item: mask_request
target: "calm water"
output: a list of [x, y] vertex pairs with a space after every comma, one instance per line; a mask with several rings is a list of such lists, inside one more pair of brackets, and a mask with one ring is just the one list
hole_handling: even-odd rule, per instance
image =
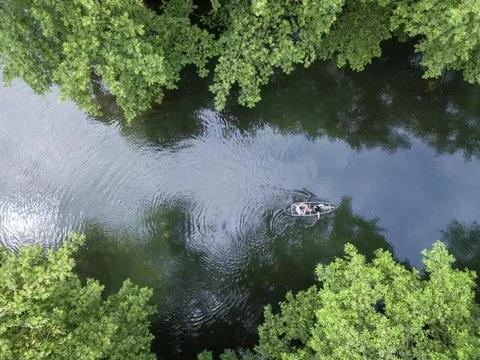
[[[396, 62], [386, 56], [361, 74], [337, 70], [329, 63], [279, 78], [263, 92], [263, 101], [254, 111], [231, 106], [221, 113], [215, 111], [205, 83], [187, 75], [183, 88], [130, 127], [124, 126], [110, 98], [101, 98], [107, 111], [103, 119], [90, 119], [72, 103], [59, 103], [55, 92], [44, 97], [34, 95], [21, 81], [8, 88], [0, 85], [0, 243], [14, 249], [29, 242], [57, 247], [69, 231], [80, 230], [88, 234], [88, 245], [78, 256], [78, 271], [84, 276], [94, 276], [106, 284], [108, 292], [115, 291], [126, 277], [154, 288], [159, 310], [154, 322], [155, 349], [162, 358], [189, 358], [204, 348], [249, 346], [255, 339], [255, 329], [261, 320], [263, 304], [278, 302], [288, 290], [299, 290], [314, 283], [314, 265], [340, 255], [345, 242], [351, 241], [369, 257], [377, 247], [391, 248], [397, 257], [419, 267], [421, 251], [440, 238], [448, 242], [462, 264], [480, 268], [480, 191], [480, 89], [463, 83], [456, 74], [446, 74], [442, 81], [422, 81], [414, 56], [403, 56]], [[292, 219], [285, 211], [291, 202], [314, 196], [341, 204], [337, 213], [314, 224]]]

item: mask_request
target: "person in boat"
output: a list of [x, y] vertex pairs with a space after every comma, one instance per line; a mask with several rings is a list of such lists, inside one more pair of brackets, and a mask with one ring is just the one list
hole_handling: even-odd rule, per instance
[[313, 213], [317, 214], [316, 215], [319, 220], [323, 210], [324, 211], [329, 210], [329, 209], [326, 205], [322, 204], [316, 204], [313, 208]]
[[312, 208], [306, 203], [299, 203], [301, 204], [297, 204], [295, 209], [297, 213], [297, 214], [301, 215], [305, 215], [310, 213], [312, 212]]

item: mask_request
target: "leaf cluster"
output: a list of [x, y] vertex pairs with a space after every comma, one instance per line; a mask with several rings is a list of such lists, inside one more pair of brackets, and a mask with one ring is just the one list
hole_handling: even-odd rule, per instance
[[[472, 271], [453, 269], [454, 259], [442, 242], [436, 242], [430, 250], [423, 252], [424, 274], [415, 269], [409, 269], [395, 261], [389, 251], [378, 249], [371, 263], [350, 244], [345, 244], [345, 256], [325, 265], [318, 265], [316, 271], [320, 284], [297, 294], [288, 293], [285, 301], [280, 303], [279, 310], [274, 312], [271, 305], [266, 306], [264, 323], [259, 327], [259, 342], [254, 352], [236, 352], [229, 350], [220, 355], [219, 359], [271, 359], [294, 360], [327, 359], [331, 360], [370, 359], [389, 360], [432, 359], [442, 360], [453, 359], [477, 359], [480, 349], [480, 316], [479, 308], [474, 299], [475, 280], [476, 276]], [[213, 359], [212, 353], [204, 352], [197, 358], [203, 360]]]
[[201, 76], [206, 76], [210, 64], [214, 71], [210, 88], [215, 97], [216, 108], [223, 108], [233, 91], [241, 104], [252, 108], [261, 98], [261, 88], [278, 72], [289, 73], [298, 65], [308, 66], [318, 60], [334, 59], [340, 67], [347, 66], [359, 71], [381, 54], [381, 42], [394, 36], [414, 41], [425, 68], [425, 77], [439, 77], [447, 70], [461, 70], [466, 80], [472, 83], [480, 83], [480, 7], [475, 0], [222, 0], [211, 0], [209, 14], [196, 15], [193, 0], [164, 0], [155, 12], [138, 0], [74, 0], [66, 2], [51, 0], [5, 0], [0, 3], [0, 52], [5, 81], [21, 78], [40, 94], [58, 85], [64, 98], [71, 99], [93, 115], [98, 114], [100, 110], [96, 96], [98, 87], [113, 94], [129, 121], [155, 103], [161, 103], [165, 90], [176, 88], [182, 69], [193, 63]]
[[431, 250], [423, 252], [426, 278], [414, 269], [410, 270], [395, 261], [389, 252], [382, 250], [377, 251], [376, 256], [370, 264], [350, 243], [345, 246], [346, 256], [327, 265], [319, 265], [316, 271], [321, 285], [299, 293], [295, 296], [289, 293], [278, 314], [273, 314], [271, 307], [266, 307], [264, 324], [259, 328], [260, 341], [256, 351], [269, 359], [447, 359], [474, 359], [480, 349], [480, 332], [479, 309], [474, 300], [475, 276], [473, 272], [452, 269], [453, 258], [447, 251], [444, 243], [436, 242]]
[[53, 85], [58, 85], [64, 98], [71, 99], [92, 114], [98, 114], [100, 110], [95, 98], [96, 80], [113, 95], [129, 120], [150, 107], [153, 102], [161, 102], [165, 89], [175, 89], [181, 70], [188, 64], [196, 65], [201, 75], [206, 75], [205, 63], [212, 54], [212, 38], [210, 34], [191, 24], [189, 17], [193, 8], [191, 1], [175, 0], [169, 1], [162, 9], [161, 14], [157, 14], [145, 6], [141, 0], [76, 0], [65, 2], [50, 0], [7, 0], [0, 3], [0, 54], [3, 60], [4, 79], [8, 82], [18, 77], [24, 79], [36, 92], [43, 93]]
[[118, 292], [105, 299], [102, 298], [103, 286], [97, 281], [89, 279], [84, 285], [73, 271], [75, 263], [72, 255], [84, 242], [84, 237], [74, 234], [69, 241], [57, 250], [44, 250], [38, 246], [25, 246], [16, 254], [1, 247], [0, 254], [0, 356], [4, 360], [79, 359], [154, 359], [155, 357], [150, 351], [152, 336], [149, 331], [149, 317], [154, 310], [148, 303], [152, 293], [150, 289], [139, 288], [127, 280]]

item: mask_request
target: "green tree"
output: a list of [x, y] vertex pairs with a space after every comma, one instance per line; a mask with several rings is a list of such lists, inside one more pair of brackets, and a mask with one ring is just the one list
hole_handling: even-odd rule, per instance
[[[467, 268], [480, 273], [480, 225], [476, 222], [468, 224], [460, 222], [454, 218], [442, 232], [442, 241], [446, 243], [450, 252], [455, 256], [456, 261], [455, 266], [460, 269]], [[476, 301], [480, 304], [480, 279], [477, 277]]]
[[480, 349], [480, 333], [479, 310], [474, 300], [475, 274], [469, 271], [461, 271], [452, 268], [453, 258], [442, 243], [436, 243], [431, 250], [423, 253], [427, 278], [423, 279], [417, 270], [409, 270], [395, 262], [391, 254], [382, 250], [378, 251], [374, 260], [368, 264], [352, 245], [345, 246], [346, 257], [325, 266], [318, 266], [317, 272], [321, 285], [295, 295], [289, 294], [278, 315], [273, 315], [271, 307], [266, 307], [265, 322], [259, 329], [260, 341], [256, 351], [274, 359], [308, 359], [315, 355], [321, 358], [340, 359], [474, 359]]
[[[293, 360], [310, 359], [406, 359], [477, 359], [480, 352], [480, 331], [479, 308], [474, 300], [475, 274], [469, 270], [463, 271], [451, 267], [454, 260], [442, 242], [436, 242], [431, 250], [422, 252], [426, 273], [424, 277], [415, 269], [410, 270], [395, 261], [389, 251], [378, 250], [374, 259], [369, 263], [350, 243], [345, 246], [346, 256], [326, 265], [319, 265], [316, 271], [321, 284], [294, 295], [288, 292], [285, 302], [280, 303], [280, 311], [275, 315], [271, 306], [266, 306], [264, 323], [259, 327], [260, 342], [256, 348], [257, 358]], [[242, 359], [242, 354], [227, 350], [220, 359]], [[211, 353], [203, 352], [199, 359], [212, 359]]]
[[425, 67], [425, 78], [435, 78], [441, 76], [445, 70], [461, 70], [468, 82], [480, 84], [480, 64], [478, 60], [480, 52], [480, 7], [477, 2], [470, 0], [330, 0], [326, 1], [318, 0], [252, 0], [248, 1], [226, 0], [222, 1], [216, 0], [214, 8], [223, 30], [219, 39], [219, 56], [215, 71], [214, 83], [211, 88], [216, 97], [217, 106], [222, 107], [232, 87], [237, 84], [240, 90], [238, 99], [240, 103], [251, 107], [260, 100], [260, 86], [267, 83], [277, 68], [288, 74], [296, 63], [308, 66], [316, 60], [335, 59], [339, 67], [348, 66], [357, 71], [362, 70], [372, 59], [381, 55], [381, 42], [394, 36], [401, 40], [412, 39], [418, 52], [423, 56], [421, 62]]
[[106, 299], [102, 298], [103, 286], [97, 281], [89, 279], [83, 285], [73, 270], [75, 263], [72, 256], [84, 242], [84, 236], [72, 235], [70, 239], [57, 250], [43, 250], [38, 246], [25, 246], [16, 253], [0, 248], [0, 358], [5, 360], [74, 359], [155, 359], [149, 349], [152, 336], [149, 331], [149, 317], [154, 309], [148, 303], [152, 290], [137, 287], [127, 280], [119, 291]]
[[[211, 86], [217, 108], [225, 106], [228, 97], [234, 89], [240, 104], [252, 107], [261, 99], [260, 90], [278, 71], [289, 73], [298, 65], [309, 66], [316, 60], [335, 59], [338, 65], [360, 70], [381, 54], [381, 42], [394, 36], [402, 40], [411, 39], [422, 58], [426, 77], [440, 77], [445, 70], [461, 70], [466, 80], [472, 83], [480, 83], [480, 8], [474, 0], [245, 0], [211, 0], [209, 12], [196, 14], [193, 0], [161, 0], [156, 11], [150, 9], [140, 0], [74, 0], [67, 2], [51, 0], [3, 0], [0, 4], [0, 54], [6, 82], [20, 77], [39, 93], [47, 91], [52, 85], [58, 85], [64, 97], [72, 99], [92, 114], [99, 114], [98, 87], [113, 94], [129, 121], [153, 104], [162, 102], [164, 91], [177, 87], [182, 69], [191, 63], [197, 67], [199, 75], [207, 76], [207, 66], [213, 58], [214, 77]], [[209, 8], [202, 1], [197, 0], [202, 9]]]
[[392, 28], [399, 30], [407, 36], [418, 40], [416, 47], [417, 51], [422, 54], [422, 63], [426, 68], [425, 77], [439, 77], [446, 70], [458, 70], [462, 71], [466, 80], [471, 83], [480, 83], [480, 64], [478, 60], [480, 52], [480, 7], [478, 2], [469, 0], [426, 0], [412, 1], [408, 0], [396, 1], [390, 0], [394, 7], [392, 19]]
[[277, 68], [287, 73], [293, 70], [295, 64], [309, 64], [316, 59], [318, 50], [319, 41], [329, 30], [336, 18], [336, 14], [341, 11], [344, 0], [310, 1], [277, 0], [273, 1], [265, 0], [239, 1], [232, 0], [225, 2], [218, 11], [223, 11], [219, 15], [225, 28], [218, 41], [220, 54], [215, 69], [214, 84], [210, 87], [216, 98], [216, 105], [220, 108], [224, 106], [228, 95], [235, 84], [240, 87], [239, 103], [251, 107], [260, 100], [260, 86], [266, 84]]
[[64, 98], [72, 99], [91, 114], [98, 114], [100, 109], [95, 99], [96, 82], [116, 97], [128, 120], [150, 107], [152, 102], [161, 102], [164, 90], [175, 88], [181, 70], [189, 63], [198, 66], [200, 76], [206, 75], [205, 63], [213, 52], [211, 35], [190, 23], [189, 17], [193, 8], [191, 1], [177, 0], [168, 1], [158, 14], [144, 6], [141, 0], [76, 0], [65, 2], [50, 0], [7, 0], [0, 3], [0, 52], [3, 62], [4, 79], [8, 82], [18, 77], [24, 79], [37, 93], [43, 93], [53, 85], [58, 85]]

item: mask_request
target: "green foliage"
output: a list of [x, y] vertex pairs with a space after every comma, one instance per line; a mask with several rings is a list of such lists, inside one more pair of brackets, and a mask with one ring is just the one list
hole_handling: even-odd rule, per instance
[[73, 100], [90, 113], [97, 114], [99, 109], [95, 99], [95, 79], [99, 79], [104, 87], [115, 96], [127, 119], [131, 119], [140, 112], [149, 108], [152, 102], [161, 102], [164, 90], [175, 88], [181, 69], [188, 64], [197, 65], [201, 76], [206, 75], [205, 63], [213, 52], [211, 35], [190, 24], [189, 16], [193, 7], [192, 2], [180, 0], [169, 1], [159, 15], [146, 8], [140, 0], [76, 0], [68, 2], [60, 2], [53, 0], [5, 0], [0, 5], [0, 53], [3, 59], [4, 77], [7, 82], [17, 77], [24, 79], [36, 92], [43, 93], [54, 84], [59, 85], [63, 96]]
[[224, 5], [227, 10], [223, 21], [226, 25], [226, 29], [219, 38], [220, 55], [215, 70], [214, 84], [210, 87], [216, 98], [216, 105], [220, 108], [224, 106], [227, 96], [234, 85], [238, 84], [240, 88], [239, 102], [243, 105], [252, 106], [260, 100], [260, 86], [267, 83], [276, 68], [280, 68], [283, 72], [289, 73], [295, 64], [302, 63], [307, 65], [316, 59], [318, 44], [324, 34], [328, 32], [343, 4], [344, 0], [316, 1], [307, 1], [299, 2], [291, 0], [270, 1], [268, 0], [248, 2], [231, 0]]
[[0, 248], [0, 357], [5, 360], [50, 359], [155, 359], [154, 355], [150, 353], [150, 343], [152, 336], [149, 332], [149, 317], [153, 310], [148, 304], [152, 290], [137, 287], [127, 280], [119, 291], [106, 299], [102, 299], [103, 286], [97, 281], [90, 279], [83, 285], [73, 270], [75, 263], [72, 256], [85, 239], [79, 235], [72, 235], [69, 241], [57, 250], [44, 251], [38, 246], [26, 246], [16, 253]]
[[164, 98], [164, 91], [176, 87], [183, 67], [193, 63], [201, 76], [206, 76], [210, 59], [214, 71], [213, 82], [210, 87], [217, 107], [222, 109], [233, 90], [237, 94], [239, 103], [252, 108], [261, 98], [260, 89], [278, 72], [290, 73], [298, 63], [307, 66], [317, 60], [336, 59], [338, 66], [348, 66], [355, 70], [362, 70], [372, 59], [381, 55], [381, 42], [394, 36], [415, 41], [425, 67], [425, 77], [437, 77], [447, 70], [461, 70], [468, 82], [480, 83], [480, 8], [474, 0], [397, 0], [211, 0], [211, 12], [200, 16], [194, 13], [196, 8], [192, 0], [164, 0], [156, 12], [146, 7], [141, 0], [74, 0], [67, 2], [51, 0], [5, 0], [0, 3], [0, 54], [6, 82], [19, 77], [41, 94], [57, 84], [64, 98], [72, 99], [91, 114], [98, 114], [100, 110], [97, 98], [99, 88], [114, 94], [128, 121]]
[[466, 80], [472, 83], [480, 83], [480, 66], [478, 59], [480, 52], [480, 7], [478, 2], [469, 0], [431, 0], [409, 1], [397, 1], [392, 20], [392, 26], [400, 29], [412, 38], [418, 38], [417, 50], [423, 55], [422, 62], [426, 67], [425, 77], [438, 77], [446, 70], [452, 69], [457, 70], [462, 70]]
[[318, 265], [317, 272], [321, 285], [295, 295], [289, 294], [286, 301], [280, 304], [280, 312], [274, 316], [270, 307], [266, 307], [264, 324], [259, 327], [260, 341], [256, 349], [258, 353], [270, 359], [309, 359], [313, 358], [328, 359], [474, 359], [480, 349], [480, 331], [479, 310], [474, 301], [474, 272], [452, 269], [453, 258], [442, 243], [437, 242], [431, 250], [423, 252], [427, 278], [422, 278], [417, 270], [409, 270], [394, 261], [390, 253], [383, 250], [378, 251], [374, 260], [370, 263], [351, 245], [347, 244], [345, 248], [346, 256], [327, 265]]
[[339, 68], [348, 65], [353, 69], [358, 71], [363, 70], [365, 66], [371, 62], [372, 58], [381, 56], [380, 42], [391, 38], [390, 25], [390, 17], [391, 9], [387, 7], [378, 5], [374, 3], [367, 3], [360, 1], [350, 1], [345, 7], [342, 13], [337, 20], [330, 31], [319, 45], [320, 58], [325, 59], [335, 57]]

